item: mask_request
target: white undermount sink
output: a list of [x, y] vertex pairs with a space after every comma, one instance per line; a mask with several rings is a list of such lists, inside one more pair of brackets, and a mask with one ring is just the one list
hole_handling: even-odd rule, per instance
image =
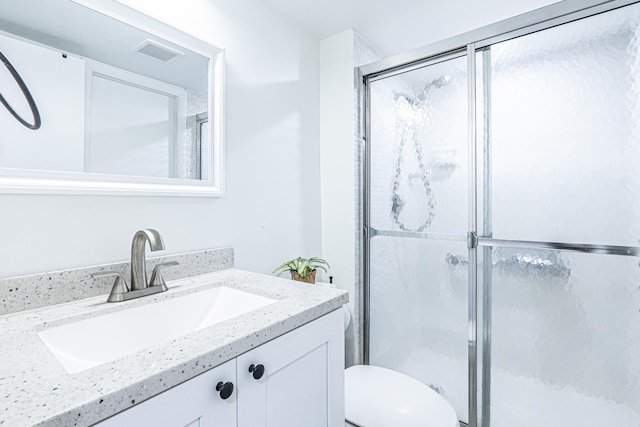
[[119, 358], [151, 346], [162, 343], [274, 303], [276, 300], [226, 287], [219, 287], [180, 296], [166, 300], [80, 320], [41, 331], [37, 333], [68, 373], [76, 373]]

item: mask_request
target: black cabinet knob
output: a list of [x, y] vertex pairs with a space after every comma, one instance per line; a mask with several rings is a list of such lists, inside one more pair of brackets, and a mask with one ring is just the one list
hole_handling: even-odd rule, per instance
[[216, 391], [218, 391], [220, 395], [220, 397], [224, 400], [228, 399], [233, 393], [234, 387], [233, 383], [229, 382], [223, 383], [224, 382], [219, 382], [216, 386]]
[[251, 364], [248, 371], [252, 374], [254, 379], [259, 380], [263, 376], [265, 371], [265, 367], [261, 364], [256, 365], [252, 364]]

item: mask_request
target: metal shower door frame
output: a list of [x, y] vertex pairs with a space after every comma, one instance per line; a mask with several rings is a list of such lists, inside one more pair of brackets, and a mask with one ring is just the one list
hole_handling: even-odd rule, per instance
[[[507, 247], [529, 249], [541, 249], [598, 254], [640, 257], [640, 247], [499, 239], [493, 239], [491, 224], [491, 175], [489, 126], [484, 126], [483, 140], [478, 142], [476, 101], [481, 95], [486, 111], [490, 113], [490, 99], [487, 92], [489, 83], [487, 61], [490, 57], [490, 47], [494, 44], [639, 2], [640, 0], [565, 0], [537, 10], [402, 54], [360, 67], [357, 71], [359, 78], [359, 109], [361, 142], [359, 155], [361, 160], [360, 180], [362, 185], [360, 281], [364, 286], [359, 303], [362, 308], [360, 353], [363, 364], [369, 364], [370, 336], [370, 249], [371, 239], [376, 236], [389, 236], [435, 240], [467, 241], [469, 258], [468, 285], [468, 427], [490, 427], [491, 326], [491, 268], [483, 268], [483, 289], [478, 290], [478, 248], [483, 248], [483, 263], [489, 263], [492, 247]], [[468, 230], [466, 235], [442, 233], [375, 230], [370, 224], [371, 170], [370, 82], [456, 58], [462, 56], [467, 57], [468, 117]], [[479, 142], [483, 150], [482, 203], [483, 229], [480, 235], [478, 229], [478, 154]], [[478, 53], [483, 53], [483, 94], [478, 95], [476, 85], [476, 58]]]

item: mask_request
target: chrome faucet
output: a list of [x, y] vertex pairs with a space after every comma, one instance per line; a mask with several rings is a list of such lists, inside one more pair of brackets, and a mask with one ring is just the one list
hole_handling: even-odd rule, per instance
[[179, 265], [176, 261], [169, 262], [158, 264], [154, 267], [150, 281], [147, 280], [145, 251], [147, 240], [152, 251], [163, 250], [164, 244], [161, 236], [156, 230], [150, 229], [146, 229], [136, 232], [133, 238], [131, 250], [131, 288], [128, 287], [125, 279], [122, 273], [114, 271], [109, 271], [92, 274], [92, 277], [117, 276], [107, 301], [110, 302], [118, 302], [166, 291], [168, 289], [161, 274], [161, 269], [165, 267]]

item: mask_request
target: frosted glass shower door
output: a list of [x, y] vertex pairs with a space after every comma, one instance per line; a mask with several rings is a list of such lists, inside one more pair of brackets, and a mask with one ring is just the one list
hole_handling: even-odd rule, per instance
[[468, 184], [467, 87], [466, 56], [458, 57], [373, 81], [369, 87], [370, 125], [370, 160], [369, 327], [369, 363], [403, 372], [433, 387], [449, 400], [462, 420], [467, 420], [467, 386], [468, 257], [466, 234], [468, 227]]
[[565, 247], [570, 244], [639, 246], [640, 227], [640, 6], [636, 4], [500, 43], [479, 54], [485, 72], [478, 81], [488, 99], [485, 123], [488, 127], [487, 177], [484, 193], [491, 206], [482, 213], [487, 241], [481, 266], [490, 305], [484, 315], [491, 319], [490, 374], [490, 427], [578, 426], [582, 427], [640, 426], [640, 268], [637, 257], [535, 248], [531, 242], [553, 242]]

